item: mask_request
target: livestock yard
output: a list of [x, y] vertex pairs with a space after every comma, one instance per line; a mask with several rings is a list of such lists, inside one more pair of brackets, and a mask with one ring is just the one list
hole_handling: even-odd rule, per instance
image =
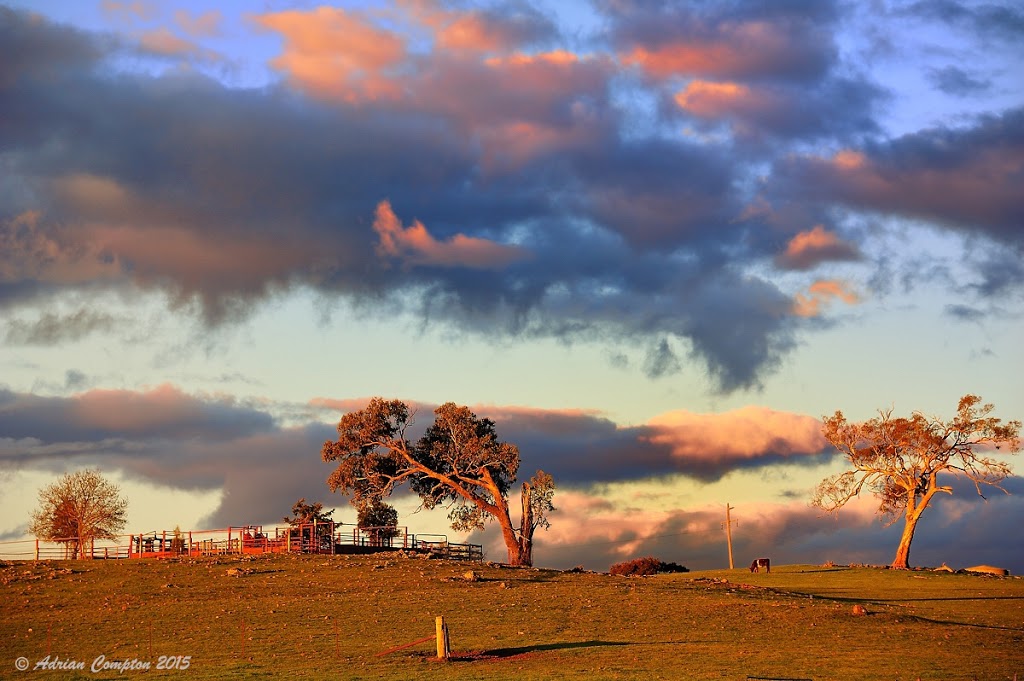
[[[830, 679], [1024, 679], [1024, 581], [1019, 578], [836, 566], [773, 566], [770, 573], [741, 569], [628, 578], [593, 572], [511, 568], [492, 563], [431, 560], [428, 552], [394, 551], [366, 555], [264, 554], [177, 555], [163, 559], [8, 561], [0, 565], [0, 678], [125, 678], [137, 674], [195, 679], [277, 677], [351, 679]], [[439, 661], [433, 639], [437, 616], [444, 616], [450, 635], [450, 659]]]

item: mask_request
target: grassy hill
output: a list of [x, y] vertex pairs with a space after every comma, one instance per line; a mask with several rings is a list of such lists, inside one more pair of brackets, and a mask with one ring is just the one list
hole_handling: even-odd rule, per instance
[[[632, 578], [427, 560], [384, 553], [376, 556], [312, 556], [226, 557], [187, 560], [9, 563], [0, 567], [0, 678], [131, 678], [141, 670], [90, 672], [94, 660], [150, 662], [147, 678], [167, 676], [184, 679], [297, 677], [363, 679], [745, 679], [749, 678], [852, 679], [1024, 679], [1024, 579], [842, 567], [778, 566], [769, 574], [735, 570]], [[453, 660], [437, 662], [432, 641], [381, 656], [381, 652], [432, 635], [436, 615], [444, 615], [450, 627]], [[31, 670], [48, 655], [51, 661], [84, 662], [85, 670], [17, 671], [17, 658], [25, 657]], [[162, 656], [183, 665], [178, 656], [190, 656], [187, 669], [155, 670]], [[467, 570], [476, 570], [476, 582], [463, 578]], [[859, 603], [868, 614], [852, 614]]]

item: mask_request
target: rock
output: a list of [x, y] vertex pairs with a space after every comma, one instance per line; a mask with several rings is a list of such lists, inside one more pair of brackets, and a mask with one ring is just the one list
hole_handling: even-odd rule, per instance
[[985, 565], [973, 566], [965, 569], [966, 572], [980, 573], [1001, 576], [1009, 576], [1009, 570], [1001, 568]]
[[239, 568], [230, 568], [226, 570], [226, 575], [229, 576], [240, 577], [246, 575], [246, 570]]
[[863, 605], [859, 604], [855, 604], [852, 609], [852, 614], [855, 616], [863, 616], [868, 614], [866, 609]]
[[949, 573], [955, 572], [954, 570], [944, 563], [940, 567], [932, 569], [935, 572], [951, 572]]
[[480, 580], [480, 578], [475, 571], [471, 570], [463, 573], [463, 580], [470, 582], [475, 582]]

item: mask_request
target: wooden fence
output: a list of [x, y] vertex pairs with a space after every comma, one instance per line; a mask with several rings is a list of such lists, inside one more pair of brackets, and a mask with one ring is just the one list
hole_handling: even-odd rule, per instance
[[215, 530], [163, 531], [122, 535], [113, 539], [95, 540], [80, 548], [76, 538], [59, 541], [29, 540], [0, 542], [0, 559], [15, 560], [55, 560], [76, 558], [99, 559], [163, 558], [178, 556], [209, 556], [227, 554], [303, 553], [324, 554], [366, 553], [401, 550], [429, 553], [448, 560], [479, 561], [483, 559], [482, 545], [449, 542], [446, 535], [432, 534], [410, 534], [407, 527], [360, 528], [352, 525], [331, 522], [278, 526], [264, 531], [264, 526], [252, 525]]

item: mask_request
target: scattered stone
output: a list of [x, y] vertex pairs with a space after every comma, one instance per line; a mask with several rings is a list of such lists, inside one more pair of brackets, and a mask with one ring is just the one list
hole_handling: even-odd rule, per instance
[[947, 572], [951, 573], [956, 572], [943, 562], [941, 566], [932, 570], [935, 572]]
[[468, 582], [472, 582], [481, 581], [479, 576], [474, 570], [469, 570], [463, 574], [463, 579]]
[[863, 616], [868, 614], [866, 609], [863, 605], [859, 604], [855, 604], [852, 609], [852, 614], [855, 616]]
[[247, 570], [240, 568], [230, 568], [226, 570], [226, 575], [229, 576], [239, 577], [247, 575]]

